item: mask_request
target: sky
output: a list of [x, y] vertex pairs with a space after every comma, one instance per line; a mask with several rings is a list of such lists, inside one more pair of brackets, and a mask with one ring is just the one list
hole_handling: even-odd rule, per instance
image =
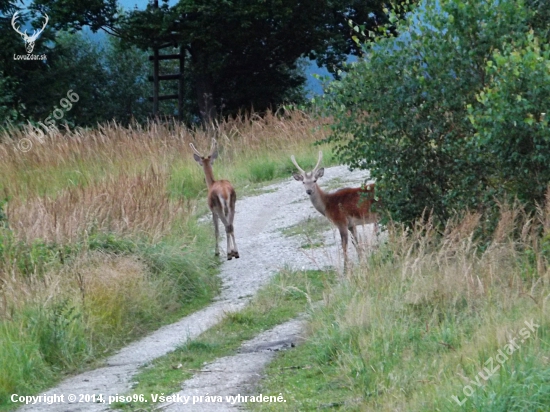
[[[136, 7], [136, 5], [138, 9], [145, 9], [146, 5], [150, 2], [147, 0], [118, 0], [119, 5], [120, 5], [126, 9], [132, 9]], [[173, 7], [176, 3], [177, 5], [178, 0], [169, 0], [168, 4]], [[159, 5], [163, 4], [162, 0], [159, 0]]]
[[[119, 5], [120, 5], [126, 9], [132, 9], [136, 7], [136, 5], [138, 9], [145, 9], [146, 5], [150, 2], [147, 0], [118, 0]], [[168, 4], [173, 7], [176, 3], [177, 5], [178, 0], [169, 0]], [[159, 5], [163, 4], [162, 0], [159, 0]]]

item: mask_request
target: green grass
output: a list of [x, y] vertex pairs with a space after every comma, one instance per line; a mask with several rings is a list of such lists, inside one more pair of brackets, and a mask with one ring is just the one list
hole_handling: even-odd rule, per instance
[[[216, 179], [222, 179], [229, 180], [235, 188], [239, 198], [257, 193], [266, 182], [274, 182], [286, 179], [292, 179], [292, 174], [297, 171], [290, 159], [288, 152], [282, 150], [277, 152], [261, 152], [240, 158], [238, 163], [224, 159], [223, 152], [213, 166], [214, 175]], [[205, 196], [207, 190], [202, 169], [192, 160], [182, 159], [173, 163], [169, 186], [169, 190], [172, 196], [190, 198]], [[317, 160], [315, 148], [308, 147], [296, 153], [299, 164], [308, 170], [313, 168]], [[338, 164], [329, 146], [324, 145], [322, 149], [324, 153], [323, 165], [327, 167]]]
[[[196, 219], [208, 211], [204, 198], [207, 192], [202, 169], [193, 161], [188, 143], [193, 140], [201, 150], [209, 147], [210, 136], [202, 130], [189, 130], [179, 125], [152, 124], [147, 127], [123, 128], [116, 125], [100, 125], [97, 129], [78, 130], [56, 135], [44, 145], [37, 145], [27, 154], [13, 149], [13, 143], [2, 143], [0, 172], [2, 176], [0, 205], [8, 204], [0, 213], [0, 410], [14, 409], [7, 399], [11, 393], [35, 394], [54, 384], [66, 376], [97, 366], [110, 353], [144, 334], [208, 304], [220, 288], [216, 275], [219, 261], [213, 258], [213, 229], [210, 221], [200, 226]], [[239, 197], [260, 192], [265, 182], [291, 178], [294, 167], [289, 158], [293, 152], [305, 168], [315, 165], [317, 149], [311, 144], [325, 136], [325, 129], [315, 129], [317, 122], [299, 113], [283, 119], [273, 115], [251, 119], [238, 119], [219, 124], [220, 158], [214, 165], [214, 173], [217, 179], [230, 179]], [[330, 148], [323, 144], [324, 165], [335, 164]], [[26, 137], [25, 132], [13, 130], [17, 138]]]
[[201, 168], [194, 162], [185, 162], [181, 161], [173, 165], [172, 171], [168, 185], [168, 189], [172, 196], [190, 198], [195, 198], [198, 196], [206, 196], [207, 190], [204, 175]]
[[280, 189], [276, 188], [265, 189], [265, 184], [252, 184], [244, 187], [240, 190], [240, 197], [242, 198], [250, 196], [256, 196], [268, 193], [274, 193], [278, 191]]
[[[81, 162], [68, 166], [64, 166], [41, 168], [33, 168], [32, 166], [25, 170], [20, 171], [17, 180], [19, 184], [17, 189], [18, 195], [32, 193], [37, 193], [41, 195], [54, 196], [59, 191], [69, 187], [84, 186], [101, 179], [111, 172], [113, 172], [112, 168], [107, 165], [100, 166], [91, 162], [88, 163]], [[0, 191], [4, 191], [2, 182], [0, 184]], [[7, 185], [8, 181], [3, 183]]]
[[[59, 281], [74, 285], [74, 293], [54, 296], [45, 302], [41, 299], [28, 303], [12, 312], [12, 317], [0, 320], [0, 371], [0, 410], [9, 410], [17, 406], [9, 401], [11, 393], [30, 394], [46, 389], [67, 374], [98, 366], [104, 357], [131, 341], [162, 325], [170, 323], [207, 305], [218, 292], [220, 282], [215, 276], [219, 263], [212, 254], [204, 254], [203, 250], [211, 248], [210, 227], [199, 226], [192, 220], [185, 225], [185, 233], [175, 233], [155, 243], [137, 239], [119, 238], [112, 234], [91, 234], [84, 243], [69, 248], [36, 242], [30, 246], [4, 239], [0, 244], [4, 258], [17, 255], [30, 257], [18, 265], [32, 279], [47, 276], [53, 271], [59, 271]], [[118, 263], [115, 273], [119, 278], [94, 280], [97, 272], [89, 272], [89, 265], [102, 264], [106, 271]], [[64, 252], [64, 260], [60, 260], [61, 251]], [[146, 270], [138, 273], [137, 268]]]
[[338, 367], [333, 363], [323, 363], [319, 361], [316, 346], [307, 341], [294, 350], [282, 352], [278, 355], [277, 359], [269, 365], [266, 371], [267, 377], [256, 391], [265, 395], [272, 396], [282, 393], [287, 403], [267, 404], [248, 404], [250, 410], [275, 411], [308, 411], [331, 410], [355, 410], [345, 406], [348, 402], [350, 394], [350, 388], [346, 377], [342, 377]]
[[[464, 224], [458, 224], [456, 230], [450, 227], [442, 239], [423, 227], [407, 234], [391, 228], [390, 239], [343, 280], [324, 294], [324, 306], [316, 307], [311, 315], [307, 342], [294, 351], [282, 353], [270, 366], [257, 392], [268, 395], [283, 393], [287, 404], [249, 404], [250, 409], [266, 411], [307, 411], [330, 410], [353, 411], [485, 411], [496, 412], [519, 411], [546, 411], [550, 402], [550, 316], [546, 252], [534, 243], [528, 248], [510, 240], [494, 245], [483, 252], [472, 246]], [[513, 337], [520, 348], [508, 354], [501, 366], [497, 361]], [[490, 362], [500, 367], [487, 381], [478, 376]], [[541, 325], [533, 331], [526, 329], [525, 321]], [[527, 268], [531, 275], [527, 280], [522, 274]], [[464, 402], [460, 407], [452, 396]]]
[[[163, 393], [167, 394], [179, 391], [182, 382], [190, 377], [206, 363], [220, 357], [234, 354], [243, 342], [252, 338], [260, 333], [297, 316], [311, 307], [310, 303], [321, 298], [323, 292], [334, 280], [334, 274], [317, 271], [289, 272], [285, 271], [278, 274], [267, 287], [263, 288], [246, 308], [239, 312], [227, 314], [220, 323], [171, 353], [152, 362], [132, 379], [137, 383], [132, 392], [138, 394]], [[132, 403], [118, 406], [128, 410], [151, 407], [151, 403]]]
[[247, 175], [252, 183], [256, 183], [269, 181], [282, 176], [288, 173], [288, 171], [284, 164], [281, 165], [281, 163], [266, 157], [267, 158], [261, 159], [255, 159], [247, 163], [246, 177]]
[[314, 217], [309, 217], [298, 223], [282, 230], [283, 234], [288, 237], [297, 236], [302, 240], [301, 248], [308, 249], [324, 246], [324, 239], [323, 234], [332, 227], [329, 222], [324, 216], [318, 216]]

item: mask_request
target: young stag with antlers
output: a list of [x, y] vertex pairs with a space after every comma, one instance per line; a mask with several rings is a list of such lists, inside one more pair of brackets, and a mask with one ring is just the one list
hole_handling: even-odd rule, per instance
[[193, 156], [195, 160], [203, 169], [208, 189], [208, 205], [213, 215], [216, 242], [215, 255], [219, 257], [219, 249], [218, 242], [219, 234], [218, 219], [220, 219], [225, 226], [227, 241], [227, 259], [230, 260], [234, 257], [239, 259], [239, 255], [235, 241], [233, 223], [235, 213], [236, 193], [230, 182], [226, 180], [215, 180], [213, 174], [212, 165], [218, 155], [216, 139], [212, 139], [212, 146], [209, 156], [203, 157], [190, 142], [190, 147], [194, 152]]
[[347, 266], [347, 256], [348, 232], [352, 233], [352, 240], [358, 253], [360, 253], [356, 228], [357, 224], [375, 223], [375, 234], [378, 229], [378, 214], [371, 211], [371, 207], [376, 203], [374, 196], [374, 184], [370, 184], [365, 187], [359, 188], [344, 188], [332, 193], [325, 193], [317, 184], [317, 180], [324, 175], [324, 168], [319, 168], [322, 158], [322, 151], [319, 151], [318, 161], [315, 167], [311, 173], [305, 172], [297, 163], [293, 154], [291, 160], [300, 172], [293, 174], [294, 179], [298, 181], [302, 181], [307, 194], [308, 194], [313, 205], [320, 213], [328, 218], [337, 228], [341, 236], [342, 246], [344, 254], [344, 265]]

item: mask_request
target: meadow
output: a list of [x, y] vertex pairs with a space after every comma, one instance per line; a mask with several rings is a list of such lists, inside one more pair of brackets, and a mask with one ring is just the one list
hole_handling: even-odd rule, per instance
[[320, 410], [365, 411], [480, 411], [488, 412], [547, 411], [550, 399], [550, 195], [544, 207], [540, 207], [535, 215], [529, 215], [517, 204], [511, 206], [501, 205], [499, 224], [490, 241], [479, 242], [476, 235], [481, 216], [472, 212], [450, 221], [443, 232], [437, 229], [430, 218], [409, 228], [389, 223], [387, 241], [383, 243], [342, 280], [325, 291], [321, 305], [311, 305], [306, 343], [294, 351], [283, 352], [271, 366], [257, 392], [272, 395], [285, 388], [286, 405], [255, 404], [253, 410], [315, 411]]
[[[290, 177], [293, 168], [288, 154], [295, 153], [306, 165], [315, 161], [313, 143], [325, 135], [322, 124], [299, 111], [287, 115], [246, 116], [222, 122], [209, 131], [191, 130], [176, 123], [153, 123], [125, 128], [115, 124], [100, 125], [95, 129], [54, 131], [39, 142], [29, 128], [5, 130], [0, 137], [0, 368], [0, 409], [9, 408], [9, 395], [13, 393], [35, 393], [50, 386], [68, 374], [96, 366], [108, 355], [128, 342], [207, 304], [218, 293], [219, 283], [216, 274], [219, 261], [214, 258], [213, 230], [210, 223], [199, 223], [198, 219], [208, 212], [205, 202], [206, 188], [202, 171], [193, 160], [189, 142], [194, 142], [198, 149], [206, 151], [215, 135], [220, 146], [220, 158], [214, 166], [215, 176], [231, 179], [239, 196], [253, 193], [265, 181]], [[33, 146], [26, 152], [20, 151], [22, 139], [29, 139]]]
[[[209, 131], [192, 130], [170, 123], [124, 128], [112, 123], [95, 129], [66, 131], [50, 135], [23, 154], [16, 143], [30, 136], [29, 130], [13, 130], [0, 136], [0, 191], [2, 198], [0, 223], [0, 409], [12, 409], [7, 399], [11, 393], [38, 393], [67, 375], [96, 366], [109, 354], [126, 343], [209, 303], [219, 290], [218, 262], [213, 255], [213, 232], [210, 221], [199, 221], [208, 212], [204, 201], [206, 187], [201, 169], [193, 162], [189, 142], [205, 153], [214, 135], [219, 140], [220, 158], [214, 166], [215, 176], [232, 180], [239, 196], [255, 194], [268, 180], [289, 179], [294, 168], [288, 155], [295, 154], [305, 169], [314, 165], [318, 148], [312, 145], [328, 134], [322, 123], [299, 111], [284, 115], [254, 116], [225, 121]], [[315, 411], [320, 409], [350, 411], [544, 411], [550, 403], [550, 196], [532, 215], [519, 204], [501, 204], [498, 223], [490, 238], [478, 237], [482, 215], [467, 212], [452, 218], [442, 230], [428, 217], [409, 228], [390, 222], [385, 229], [388, 237], [336, 282], [332, 272], [281, 273], [244, 312], [229, 315], [222, 323], [144, 371], [137, 389], [168, 393], [178, 389], [182, 374], [172, 366], [182, 361], [190, 371], [215, 358], [236, 352], [241, 342], [257, 332], [307, 311], [308, 325], [303, 344], [277, 355], [256, 393], [285, 396], [286, 404], [252, 406], [259, 410]], [[304, 247], [323, 247], [313, 235], [327, 227], [313, 220], [303, 228], [292, 228], [285, 236], [302, 236], [305, 231], [311, 239]], [[330, 147], [324, 145], [324, 165], [336, 163]]]

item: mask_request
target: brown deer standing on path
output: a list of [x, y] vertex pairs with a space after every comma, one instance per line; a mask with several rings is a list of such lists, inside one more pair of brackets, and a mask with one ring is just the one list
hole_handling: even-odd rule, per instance
[[291, 156], [291, 160], [300, 172], [293, 174], [294, 179], [298, 181], [302, 181], [307, 194], [308, 194], [313, 205], [321, 214], [325, 216], [336, 226], [339, 231], [341, 238], [344, 257], [344, 267], [347, 267], [347, 256], [348, 232], [351, 232], [353, 242], [359, 255], [360, 253], [356, 228], [357, 224], [375, 223], [375, 233], [378, 233], [378, 213], [371, 212], [371, 208], [377, 201], [374, 197], [374, 192], [375, 184], [370, 184], [361, 188], [344, 188], [332, 193], [325, 193], [317, 184], [317, 180], [324, 175], [324, 168], [319, 168], [322, 158], [322, 151], [319, 151], [318, 161], [312, 172], [308, 173], [301, 168], [296, 161], [294, 155]]
[[218, 219], [221, 220], [225, 227], [227, 240], [227, 259], [230, 260], [234, 257], [239, 259], [239, 255], [235, 241], [233, 223], [235, 213], [236, 193], [230, 182], [226, 180], [215, 180], [213, 175], [212, 164], [218, 155], [216, 139], [212, 139], [212, 145], [210, 155], [203, 157], [190, 142], [190, 147], [194, 152], [193, 156], [195, 160], [203, 169], [208, 189], [208, 195], [207, 199], [209, 208], [212, 212], [215, 231], [216, 246], [214, 255], [219, 256], [219, 249], [218, 242], [219, 234]]

